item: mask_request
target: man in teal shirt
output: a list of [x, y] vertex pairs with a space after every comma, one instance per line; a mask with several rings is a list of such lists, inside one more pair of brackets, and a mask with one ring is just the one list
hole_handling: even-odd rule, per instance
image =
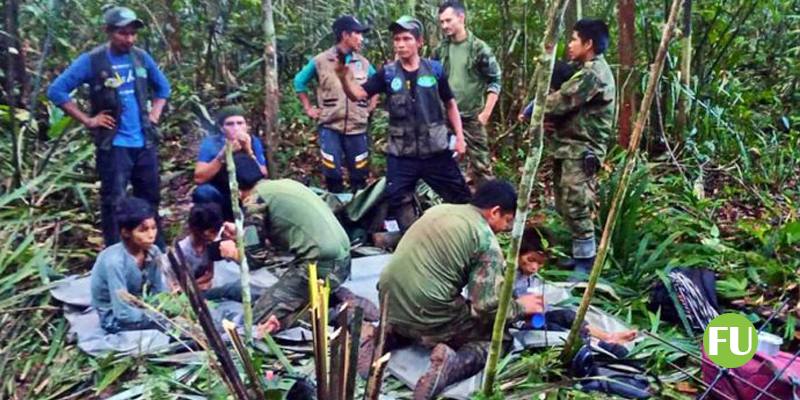
[[[346, 15], [337, 19], [333, 25], [333, 32], [336, 38], [336, 45], [315, 56], [294, 78], [294, 87], [307, 115], [318, 122], [319, 140], [322, 169], [328, 191], [335, 193], [345, 192], [341, 167], [346, 166], [348, 170], [351, 190], [355, 191], [367, 185], [369, 154], [367, 132], [369, 115], [376, 106], [377, 96], [370, 100], [352, 101], [347, 98], [334, 71], [338, 53], [345, 54], [345, 62], [358, 82], [362, 83], [375, 73], [375, 69], [364, 56], [359, 53], [363, 41], [362, 34], [369, 29], [352, 16]], [[316, 100], [320, 107], [312, 106], [307, 93], [307, 85], [313, 77], [317, 77]]]

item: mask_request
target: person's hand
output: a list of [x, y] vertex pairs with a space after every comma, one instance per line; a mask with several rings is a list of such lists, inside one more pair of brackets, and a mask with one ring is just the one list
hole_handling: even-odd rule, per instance
[[319, 119], [320, 115], [320, 109], [316, 107], [312, 106], [304, 109], [305, 112], [307, 116], [313, 120], [315, 120]]
[[224, 221], [223, 226], [222, 238], [232, 240], [236, 238], [236, 225], [232, 222], [225, 222]]
[[160, 117], [160, 113], [158, 113], [154, 110], [152, 110], [148, 115], [148, 120], [149, 120], [151, 124], [156, 125], [159, 123]]
[[88, 119], [85, 124], [86, 127], [92, 129], [96, 128], [115, 129], [116, 124], [115, 120], [109, 113], [109, 111], [102, 111], [94, 116]]
[[281, 329], [281, 324], [279, 320], [274, 315], [270, 315], [266, 321], [257, 325], [256, 328], [255, 337], [259, 339], [264, 337], [266, 333], [271, 334]]
[[211, 288], [213, 281], [213, 265], [205, 274], [196, 279], [196, 284], [197, 282], [198, 288], [202, 291], [206, 291]]
[[522, 307], [525, 315], [530, 315], [543, 312], [544, 308], [543, 296], [534, 294], [523, 294], [516, 300]]
[[239, 256], [238, 251], [236, 244], [233, 240], [223, 240], [220, 244], [220, 253], [221, 257], [228, 259], [238, 260]]
[[172, 280], [169, 284], [170, 288], [170, 292], [172, 295], [176, 295], [180, 293], [182, 289], [181, 288], [181, 287], [177, 282], [173, 281]]
[[484, 110], [479, 115], [478, 113], [477, 119], [481, 126], [486, 126], [490, 118], [490, 113]]
[[461, 157], [465, 155], [467, 149], [465, 140], [463, 136], [459, 137], [457, 136], [455, 145], [455, 149], [454, 149], [457, 155], [457, 156]]
[[522, 123], [524, 123], [528, 121], [528, 119], [524, 113], [525, 112], [520, 112], [517, 117], [517, 120]]

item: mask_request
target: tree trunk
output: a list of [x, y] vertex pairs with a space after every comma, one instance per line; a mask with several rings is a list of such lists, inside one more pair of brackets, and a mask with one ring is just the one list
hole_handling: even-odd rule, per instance
[[167, 10], [167, 16], [166, 18], [170, 28], [166, 30], [166, 37], [169, 48], [170, 61], [176, 63], [180, 63], [181, 59], [182, 46], [181, 43], [181, 27], [180, 20], [174, 8], [174, 0], [165, 0], [165, 7]]
[[276, 177], [277, 171], [274, 161], [273, 155], [275, 138], [278, 130], [278, 116], [280, 97], [278, 82], [278, 73], [276, 49], [276, 36], [273, 15], [273, 11], [272, 0], [262, 0], [262, 9], [264, 21], [263, 26], [265, 43], [264, 52], [264, 75], [265, 79], [264, 94], [264, 111], [265, 127], [263, 135], [263, 140], [266, 147], [266, 156], [268, 161], [269, 175], [270, 179]]
[[692, 25], [691, 21], [692, 5], [692, 0], [685, 0], [683, 10], [682, 32], [683, 36], [681, 42], [680, 78], [682, 89], [679, 94], [678, 106], [676, 119], [675, 136], [682, 142], [685, 136], [684, 131], [687, 125], [690, 108], [690, 103], [689, 96], [684, 92], [690, 89], [691, 81], [692, 38]]
[[580, 305], [563, 350], [561, 356], [564, 363], [570, 362], [572, 355], [572, 348], [584, 319], [606, 257], [613, 229], [615, 225], [618, 209], [627, 190], [631, 174], [636, 164], [640, 140], [645, 126], [648, 115], [662, 71], [669, 43], [675, 27], [677, 16], [682, 0], [673, 0], [668, 19], [663, 29], [659, 48], [654, 63], [652, 64], [647, 86], [628, 148], [625, 165], [613, 198], [612, 199], [594, 264]]
[[504, 282], [499, 299], [499, 304], [494, 323], [491, 347], [487, 361], [483, 385], [483, 392], [488, 398], [494, 391], [497, 364], [499, 360], [509, 306], [510, 304], [522, 236], [530, 206], [530, 198], [536, 173], [542, 157], [544, 108], [546, 97], [549, 89], [555, 58], [555, 53], [561, 28], [561, 23], [569, 0], [553, 0], [547, 12], [547, 23], [541, 46], [541, 51], [534, 74], [536, 83], [534, 111], [527, 132], [532, 138], [519, 186], [516, 213], [512, 233], [511, 246], [506, 256], [507, 265], [504, 274]]
[[4, 10], [4, 33], [0, 35], [2, 47], [0, 51], [4, 58], [3, 67], [4, 78], [3, 87], [5, 101], [9, 107], [7, 122], [7, 127], [10, 137], [12, 153], [11, 157], [14, 170], [12, 174], [10, 187], [15, 188], [20, 185], [22, 178], [22, 151], [21, 147], [22, 143], [19, 122], [16, 117], [16, 108], [22, 106], [25, 67], [22, 63], [22, 56], [23, 52], [19, 38], [18, 25], [19, 5], [18, 0], [6, 0]]
[[633, 109], [635, 108], [635, 97], [637, 81], [634, 68], [635, 62], [635, 4], [634, 0], [618, 0], [619, 43], [620, 77], [618, 81], [622, 83], [622, 87], [620, 92], [621, 98], [618, 119], [619, 134], [618, 141], [621, 146], [627, 148], [629, 143], [632, 126]]

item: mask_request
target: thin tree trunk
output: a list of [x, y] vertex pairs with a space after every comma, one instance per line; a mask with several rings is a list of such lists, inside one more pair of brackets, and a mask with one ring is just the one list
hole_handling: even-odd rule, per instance
[[[20, 185], [22, 179], [21, 144], [21, 135], [19, 123], [16, 117], [16, 108], [21, 106], [20, 98], [22, 97], [23, 75], [19, 74], [22, 50], [20, 44], [18, 26], [19, 5], [18, 0], [6, 0], [4, 10], [4, 32], [0, 34], [2, 46], [2, 53], [4, 57], [3, 70], [5, 77], [3, 88], [6, 100], [9, 107], [7, 122], [7, 129], [10, 135], [12, 154], [11, 154], [13, 169], [12, 178], [10, 187], [15, 188]], [[24, 72], [24, 65], [22, 65], [22, 69]]]
[[504, 274], [504, 282], [499, 299], [499, 304], [494, 323], [492, 341], [485, 369], [483, 392], [488, 397], [494, 392], [495, 380], [510, 302], [517, 265], [521, 240], [530, 206], [530, 198], [536, 173], [541, 160], [543, 144], [543, 126], [545, 101], [549, 89], [555, 58], [555, 53], [561, 28], [561, 23], [569, 0], [554, 0], [550, 4], [547, 14], [547, 23], [541, 46], [541, 52], [534, 75], [536, 80], [535, 103], [534, 111], [527, 132], [532, 138], [519, 186], [516, 213], [512, 232], [511, 247], [506, 256], [507, 265]]
[[621, 146], [627, 148], [629, 143], [632, 126], [633, 111], [635, 107], [635, 90], [638, 80], [634, 74], [635, 52], [635, 4], [634, 0], [618, 0], [619, 42], [620, 78], [618, 81], [622, 82], [622, 89], [620, 92], [621, 97], [618, 121], [619, 133], [619, 137], [618, 141]]
[[268, 162], [269, 176], [272, 178], [276, 177], [277, 169], [274, 162], [273, 152], [274, 150], [274, 139], [278, 130], [278, 112], [280, 97], [278, 82], [278, 73], [276, 49], [276, 34], [273, 16], [273, 11], [272, 0], [262, 0], [262, 9], [264, 21], [263, 26], [265, 43], [264, 52], [264, 63], [265, 67], [264, 74], [265, 79], [264, 94], [264, 109], [265, 127], [263, 137], [266, 148], [266, 154]]
[[673, 0], [668, 19], [666, 24], [663, 28], [661, 42], [654, 62], [651, 67], [648, 83], [628, 148], [625, 165], [613, 198], [612, 199], [594, 264], [579, 308], [561, 355], [563, 362], [568, 362], [572, 356], [572, 349], [583, 321], [605, 261], [618, 210], [627, 190], [631, 174], [636, 165], [640, 140], [648, 117], [648, 111], [651, 106], [664, 64], [669, 43], [673, 35], [678, 13], [682, 0]]
[[242, 302], [244, 318], [245, 337], [248, 344], [252, 343], [252, 336], [253, 316], [251, 304], [250, 277], [248, 261], [245, 254], [244, 237], [244, 226], [243, 222], [244, 218], [240, 205], [240, 194], [238, 184], [236, 177], [236, 167], [234, 162], [232, 148], [226, 143], [225, 148], [227, 168], [232, 209], [236, 227], [236, 238], [237, 250], [240, 260]]
[[165, 0], [164, 4], [167, 11], [167, 22], [171, 28], [166, 33], [170, 56], [170, 61], [176, 63], [180, 63], [182, 56], [181, 58], [182, 47], [180, 37], [181, 39], [181, 27], [180, 20], [174, 8], [174, 0]]
[[681, 142], [685, 136], [683, 132], [687, 125], [690, 106], [690, 101], [689, 96], [685, 93], [689, 88], [691, 84], [692, 35], [692, 24], [691, 20], [692, 8], [692, 0], [685, 0], [683, 10], [682, 32], [683, 36], [681, 42], [680, 78], [682, 89], [679, 94], [678, 106], [676, 120], [675, 135]]

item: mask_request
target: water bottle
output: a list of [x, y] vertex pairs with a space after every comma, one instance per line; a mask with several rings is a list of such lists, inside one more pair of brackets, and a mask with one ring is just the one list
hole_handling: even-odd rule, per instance
[[[536, 329], [540, 329], [544, 327], [546, 322], [545, 315], [545, 311], [543, 308], [542, 312], [532, 314], [530, 322], [532, 327]], [[538, 290], [533, 287], [527, 287], [527, 293], [536, 295], [541, 296], [543, 293], [543, 289], [541, 286]]]

